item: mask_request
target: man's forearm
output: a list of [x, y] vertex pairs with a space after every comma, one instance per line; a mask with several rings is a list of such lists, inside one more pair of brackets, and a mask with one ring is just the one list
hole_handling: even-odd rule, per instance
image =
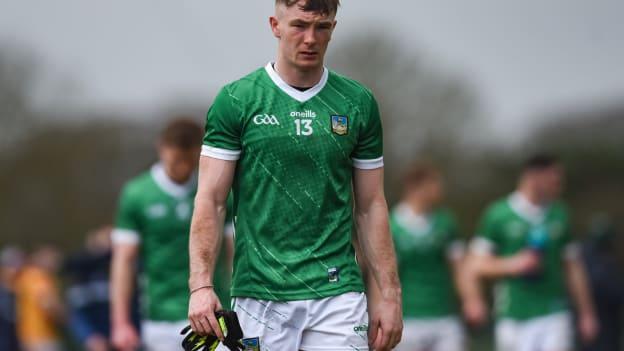
[[[381, 199], [371, 204], [368, 209], [356, 209], [356, 219], [358, 238], [361, 248], [365, 257], [367, 269], [369, 272], [369, 276], [374, 278], [381, 293], [384, 298], [401, 298], [401, 290], [398, 275], [396, 257], [393, 242], [389, 231], [388, 222], [387, 207], [385, 200]], [[375, 282], [368, 282], [369, 287]]]
[[480, 280], [471, 263], [471, 258], [465, 257], [462, 259], [451, 261], [453, 277], [458, 294], [462, 302], [477, 300], [481, 300], [482, 296], [480, 286]]
[[471, 259], [470, 268], [476, 279], [484, 278], [489, 279], [496, 279], [514, 275], [514, 263], [513, 258], [508, 258], [491, 255], [474, 255]]
[[133, 291], [135, 272], [135, 258], [131, 253], [129, 248], [121, 247], [114, 248], [111, 269], [111, 318], [113, 323], [117, 324], [130, 323], [130, 302]]
[[195, 209], [192, 221], [189, 246], [190, 260], [190, 268], [189, 289], [192, 290], [213, 284], [213, 280], [214, 270], [221, 243], [221, 235], [226, 209], [225, 204], [217, 203], [208, 199], [203, 199], [198, 197], [196, 200]]
[[573, 260], [566, 261], [567, 278], [570, 290], [570, 294], [579, 312], [589, 314], [594, 314], [594, 306], [586, 272], [581, 261], [577, 259]]

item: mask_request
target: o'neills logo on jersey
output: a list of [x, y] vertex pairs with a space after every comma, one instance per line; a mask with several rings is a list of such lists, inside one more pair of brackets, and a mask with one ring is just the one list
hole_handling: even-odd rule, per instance
[[317, 115], [314, 111], [310, 110], [306, 110], [302, 112], [295, 111], [291, 112], [290, 115], [291, 117], [308, 118], [316, 118], [317, 116]]

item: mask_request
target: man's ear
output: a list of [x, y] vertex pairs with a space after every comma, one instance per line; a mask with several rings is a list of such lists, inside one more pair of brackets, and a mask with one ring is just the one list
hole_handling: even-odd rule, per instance
[[279, 22], [277, 18], [278, 17], [272, 16], [269, 19], [270, 26], [274, 36], [279, 39], [281, 38], [281, 31], [279, 26]]

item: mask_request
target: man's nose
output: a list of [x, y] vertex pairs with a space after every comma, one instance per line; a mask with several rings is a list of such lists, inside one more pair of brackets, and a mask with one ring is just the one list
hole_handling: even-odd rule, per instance
[[312, 26], [311, 26], [305, 31], [304, 36], [304, 43], [308, 45], [312, 45], [316, 43], [317, 39], [316, 38], [316, 31], [314, 27]]

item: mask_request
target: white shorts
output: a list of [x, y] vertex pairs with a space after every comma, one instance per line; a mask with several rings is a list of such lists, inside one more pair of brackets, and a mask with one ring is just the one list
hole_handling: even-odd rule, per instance
[[[299, 350], [310, 351], [338, 351], [369, 350], [367, 337], [368, 323], [367, 301], [364, 293], [346, 293], [338, 296], [315, 300], [310, 300], [279, 302], [260, 300], [249, 298], [234, 298], [232, 304], [237, 314], [244, 333], [243, 343], [250, 351], [295, 351]], [[227, 349], [221, 345], [217, 350], [224, 351]]]
[[432, 351], [461, 351], [465, 350], [465, 335], [463, 327], [460, 321], [457, 317], [446, 317], [442, 318], [422, 319], [405, 319], [402, 340], [395, 350], [398, 351], [419, 351], [423, 350]]
[[497, 350], [502, 351], [531, 351], [535, 350], [544, 351], [569, 351], [573, 349], [573, 336], [572, 319], [569, 313], [564, 312], [531, 319], [526, 321], [519, 321], [508, 319], [504, 319], [498, 322], [496, 326], [496, 338]]
[[182, 348], [181, 344], [184, 336], [180, 334], [181, 330], [189, 324], [188, 320], [172, 322], [156, 321], [148, 321], [150, 320], [142, 322], [142, 333], [141, 338], [146, 351], [162, 351], [181, 350]]

